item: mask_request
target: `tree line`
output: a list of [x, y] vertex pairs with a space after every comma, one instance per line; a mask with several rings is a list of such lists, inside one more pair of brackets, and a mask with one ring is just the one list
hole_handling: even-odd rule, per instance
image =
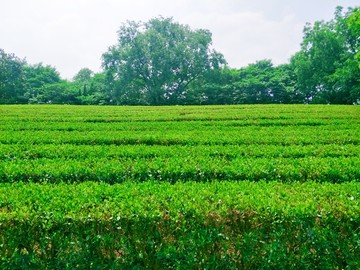
[[245, 104], [278, 103], [360, 104], [360, 8], [350, 8], [346, 11], [338, 7], [331, 21], [317, 21], [313, 24], [305, 24], [301, 49], [291, 57], [289, 63], [276, 66], [268, 58], [238, 69], [229, 67], [223, 55], [211, 48], [212, 38], [210, 31], [202, 29], [193, 30], [188, 26], [174, 22], [172, 18], [156, 17], [144, 23], [130, 21], [122, 25], [118, 33], [118, 43], [110, 48], [102, 56], [102, 71], [96, 74], [87, 68], [81, 69], [71, 81], [63, 79], [55, 68], [41, 63], [32, 65], [14, 55], [0, 49], [0, 103], [5, 104], [49, 103], [66, 104], [150, 105], [199, 104]]

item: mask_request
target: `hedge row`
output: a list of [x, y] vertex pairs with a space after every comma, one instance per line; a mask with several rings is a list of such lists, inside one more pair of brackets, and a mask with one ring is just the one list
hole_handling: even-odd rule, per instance
[[87, 106], [41, 105], [29, 105], [23, 106], [19, 109], [19, 105], [2, 105], [0, 109], [0, 113], [6, 117], [3, 121], [6, 119], [25, 120], [53, 120], [68, 121], [98, 119], [109, 120], [114, 119], [126, 121], [132, 121], [139, 120], [143, 121], [164, 120], [172, 120], [176, 121], [184, 119], [188, 120], [217, 119], [229, 118], [234, 119], [290, 119], [293, 121], [299, 119], [348, 119], [358, 119], [357, 113], [359, 109], [354, 106], [333, 105], [329, 106], [319, 105], [268, 105], [260, 104], [262, 105], [230, 105], [226, 106], [222, 105], [198, 106], [100, 106]]
[[360, 157], [315, 158], [311, 157], [303, 158], [278, 158], [274, 159], [262, 158], [205, 158], [188, 156], [183, 158], [175, 157], [168, 157], [108, 159], [104, 158], [91, 158], [82, 160], [72, 159], [48, 159], [44, 158], [28, 160], [24, 159], [5, 161], [0, 162], [0, 183], [23, 181], [27, 182], [76, 183], [88, 181], [98, 181], [112, 184], [129, 181], [138, 182], [156, 180], [173, 183], [179, 181], [195, 181], [232, 180], [268, 181], [275, 180], [283, 182], [303, 182], [310, 181], [340, 183], [350, 181], [360, 181]]
[[140, 184], [107, 185], [98, 183], [67, 184], [0, 184], [0, 269], [126, 269], [133, 268], [161, 269], [168, 268], [191, 269], [358, 269], [360, 265], [360, 183], [334, 184], [303, 183], [283, 184], [275, 182], [243, 182], [179, 183], [172, 185], [165, 183], [148, 182]]

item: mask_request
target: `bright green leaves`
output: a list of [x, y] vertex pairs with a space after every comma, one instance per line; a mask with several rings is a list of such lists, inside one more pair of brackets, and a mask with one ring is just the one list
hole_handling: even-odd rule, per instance
[[24, 103], [25, 98], [24, 97], [26, 89], [24, 84], [25, 80], [25, 75], [23, 69], [25, 61], [18, 58], [12, 54], [7, 54], [4, 50], [0, 49], [0, 103], [13, 103], [17, 102]]
[[[22, 106], [0, 106], [0, 218], [0, 269], [127, 269], [138, 268], [233, 269], [286, 268], [306, 269], [350, 266], [359, 269], [359, 254], [360, 190], [359, 183], [360, 151], [359, 106], [282, 105], [122, 107], [90, 106]], [[268, 63], [260, 63], [256, 68], [269, 69]]]
[[359, 111], [357, 106], [307, 106], [265, 105], [261, 106], [145, 107], [101, 107], [47, 106], [36, 107], [30, 106], [1, 106], [3, 116], [0, 127], [2, 134], [0, 140], [0, 178], [2, 182], [24, 181], [41, 182], [70, 182], [99, 181], [109, 183], [121, 183], [125, 181], [139, 182], [153, 180], [173, 183], [179, 181], [246, 180], [256, 181], [263, 180], [275, 180], [284, 182], [305, 181], [311, 180], [322, 182], [345, 182], [359, 179], [360, 146]]
[[[119, 29], [119, 45], [113, 47], [103, 55], [103, 64], [110, 82], [113, 86], [113, 97], [115, 103], [131, 102], [135, 104], [142, 103], [155, 105], [168, 104], [179, 104], [185, 98], [188, 84], [207, 71], [224, 63], [222, 56], [209, 48], [211, 43], [211, 35], [209, 31], [203, 30], [192, 30], [187, 26], [176, 23], [170, 18], [155, 18], [145, 23], [128, 22]], [[136, 98], [132, 102], [130, 97]]]
[[350, 9], [345, 14], [340, 7], [336, 10], [334, 20], [327, 22], [320, 21], [316, 22], [312, 25], [308, 24], [304, 29], [304, 36], [301, 51], [295, 54], [291, 61], [293, 67], [297, 78], [298, 90], [307, 103], [343, 103], [348, 104], [357, 103], [359, 99], [359, 81], [360, 69], [356, 64], [355, 60], [359, 51], [358, 38], [356, 25], [358, 9]]
[[79, 265], [90, 268], [96, 266], [120, 268], [132, 268], [140, 265], [147, 268], [162, 267], [176, 267], [249, 268], [264, 266], [281, 268], [285, 265], [307, 268], [320, 264], [335, 266], [346, 264], [358, 267], [358, 236], [355, 232], [359, 223], [359, 206], [360, 191], [358, 182], [338, 185], [330, 184], [306, 183], [284, 184], [273, 182], [225, 182], [207, 183], [178, 183], [174, 185], [149, 182], [140, 184], [128, 183], [113, 186], [97, 183], [67, 184], [26, 184], [0, 185], [0, 245], [1, 268], [44, 268], [49, 267], [54, 268], [71, 269]]

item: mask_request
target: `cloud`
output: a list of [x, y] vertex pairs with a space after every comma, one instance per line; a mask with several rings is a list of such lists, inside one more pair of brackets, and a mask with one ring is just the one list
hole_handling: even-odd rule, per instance
[[108, 47], [116, 43], [117, 37], [116, 31], [125, 20], [146, 21], [153, 17], [160, 15], [167, 17], [174, 17], [175, 21], [189, 25], [193, 28], [207, 28], [213, 33], [213, 47], [224, 54], [231, 67], [240, 67], [264, 58], [272, 59], [275, 64], [286, 62], [292, 54], [298, 50], [302, 37], [302, 30], [304, 22], [332, 18], [336, 5], [353, 6], [359, 3], [355, 0], [319, 0], [315, 1], [305, 0], [276, 0], [272, 1], [258, 0], [171, 0], [133, 0], [129, 1], [107, 0], [13, 0], [4, 2], [1, 6], [0, 26], [1, 48], [7, 52], [11, 52], [22, 58], [26, 57], [29, 63], [42, 62], [56, 67], [64, 78], [72, 78], [83, 66], [99, 72], [101, 64], [101, 55], [106, 51]]
[[301, 22], [297, 21], [294, 16], [288, 15], [276, 20], [267, 19], [263, 14], [256, 12], [240, 12], [231, 14], [223, 14], [213, 13], [205, 15], [197, 14], [192, 14], [184, 20], [198, 27], [204, 27], [212, 30], [213, 36], [213, 44], [216, 49], [224, 54], [231, 67], [241, 67], [262, 59], [273, 59], [275, 64], [285, 63], [293, 53], [299, 49], [299, 45], [301, 41], [301, 31], [303, 26]]

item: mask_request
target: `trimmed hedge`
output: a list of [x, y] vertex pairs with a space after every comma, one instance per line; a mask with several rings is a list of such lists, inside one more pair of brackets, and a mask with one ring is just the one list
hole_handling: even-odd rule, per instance
[[283, 184], [275, 182], [215, 182], [209, 183], [178, 183], [174, 185], [152, 182], [137, 184], [127, 183], [113, 186], [97, 183], [67, 184], [4, 184], [0, 186], [0, 246], [0, 269], [120, 269], [138, 268], [159, 269], [169, 268], [190, 269], [316, 269], [358, 269], [360, 265], [360, 183], [335, 184], [303, 183]]
[[360, 106], [321, 106], [283, 105], [137, 107], [67, 106], [12, 106], [0, 106], [0, 269], [258, 269], [360, 269], [360, 205]]

